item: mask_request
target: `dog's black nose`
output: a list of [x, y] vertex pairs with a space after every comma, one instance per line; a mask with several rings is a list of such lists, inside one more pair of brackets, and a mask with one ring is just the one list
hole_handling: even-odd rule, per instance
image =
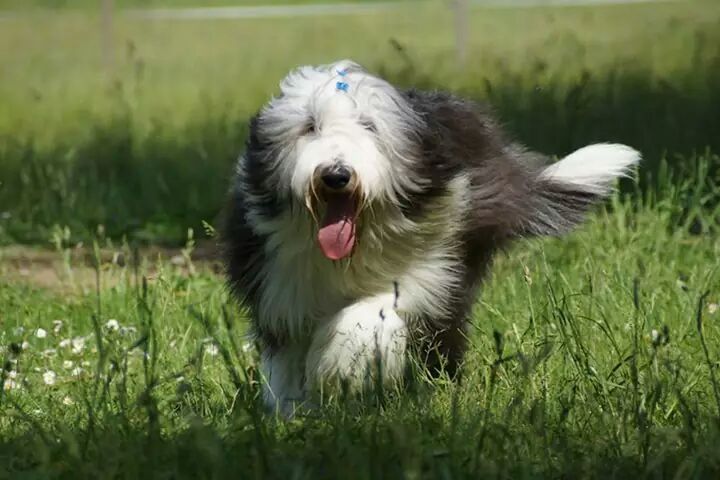
[[349, 184], [352, 178], [352, 173], [350, 169], [343, 165], [336, 164], [325, 168], [321, 172], [320, 178], [326, 187], [332, 190], [341, 190]]

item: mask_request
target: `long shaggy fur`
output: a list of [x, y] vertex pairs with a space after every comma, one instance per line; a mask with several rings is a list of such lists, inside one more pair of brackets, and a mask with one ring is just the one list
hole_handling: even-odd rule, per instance
[[[470, 311], [495, 252], [517, 237], [536, 235], [560, 235], [581, 222], [589, 207], [609, 193], [615, 178], [625, 175], [639, 160], [639, 153], [624, 145], [604, 144], [588, 146], [549, 166], [548, 159], [510, 140], [484, 106], [448, 93], [398, 89], [347, 60], [330, 65], [299, 68], [282, 81], [280, 95], [272, 100], [250, 121], [250, 134], [231, 190], [224, 231], [228, 280], [235, 295], [251, 309], [254, 331], [261, 344], [266, 403], [287, 415], [314, 397], [320, 388], [340, 382], [359, 388], [381, 368], [384, 382], [400, 381], [409, 351], [435, 371], [442, 367], [453, 373], [465, 351], [465, 331]], [[334, 262], [325, 257], [318, 245], [319, 214], [326, 207], [316, 190], [318, 171], [341, 162], [357, 177], [357, 242], [350, 257]]]

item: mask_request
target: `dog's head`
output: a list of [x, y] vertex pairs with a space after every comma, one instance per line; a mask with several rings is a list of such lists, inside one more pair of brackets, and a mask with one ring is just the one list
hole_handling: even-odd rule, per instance
[[386, 81], [370, 74], [353, 62], [342, 61], [334, 64], [317, 67], [303, 67], [290, 73], [280, 84], [281, 93], [264, 107], [251, 123], [251, 133], [247, 151], [241, 167], [257, 187], [254, 193], [266, 197], [258, 200], [267, 203], [270, 199], [260, 191], [272, 192], [272, 202], [279, 208], [304, 207], [317, 224], [317, 239], [324, 255], [335, 261], [351, 255], [356, 242], [358, 218], [364, 210], [380, 203], [397, 203], [398, 197], [415, 188], [413, 177], [408, 170], [415, 144], [413, 136], [421, 122], [402, 94]]

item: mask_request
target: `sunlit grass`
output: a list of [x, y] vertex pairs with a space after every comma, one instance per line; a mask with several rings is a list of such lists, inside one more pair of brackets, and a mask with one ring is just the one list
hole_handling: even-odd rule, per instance
[[[711, 235], [691, 235], [686, 228], [667, 228], [676, 216], [678, 198], [688, 195], [688, 184], [677, 193], [665, 192], [673, 202], [639, 206], [617, 200], [568, 239], [522, 242], [499, 258], [474, 313], [470, 350], [460, 383], [433, 382], [415, 376], [405, 393], [385, 392], [381, 398], [333, 399], [318, 413], [285, 424], [259, 410], [257, 359], [253, 344], [244, 335], [246, 322], [216, 275], [199, 263], [190, 269], [191, 249], [179, 260], [134, 262], [131, 247], [103, 248], [102, 260], [69, 261], [64, 249], [57, 252], [61, 278], [76, 284], [68, 290], [40, 289], [8, 271], [0, 288], [1, 340], [5, 362], [0, 408], [0, 458], [10, 459], [8, 473], [30, 470], [40, 475], [141, 476], [227, 476], [240, 471], [259, 476], [342, 477], [363, 478], [390, 476], [521, 477], [556, 475], [626, 478], [630, 475], [709, 477], [716, 471], [719, 408], [709, 370], [717, 369], [720, 268], [720, 246]], [[99, 290], [93, 281], [79, 282], [82, 270], [98, 271]], [[700, 331], [709, 350], [704, 354]]]

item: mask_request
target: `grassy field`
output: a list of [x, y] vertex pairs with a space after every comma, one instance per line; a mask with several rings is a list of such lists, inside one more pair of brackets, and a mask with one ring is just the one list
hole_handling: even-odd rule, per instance
[[720, 402], [717, 379], [720, 326], [720, 245], [713, 237], [688, 234], [686, 228], [673, 229], [679, 201], [693, 196], [694, 185], [688, 184], [642, 205], [614, 200], [612, 212], [599, 212], [585, 227], [566, 240], [524, 242], [499, 259], [490, 282], [476, 308], [471, 350], [460, 384], [416, 378], [404, 393], [387, 391], [362, 399], [330, 399], [321, 413], [286, 423], [259, 413], [257, 353], [242, 335], [244, 323], [209, 262], [194, 262], [191, 245], [169, 261], [134, 255], [130, 248], [100, 240], [86, 262], [71, 248], [59, 247], [53, 264], [59, 281], [40, 288], [27, 281], [34, 276], [13, 253], [5, 253], [3, 274], [16, 280], [0, 289], [5, 367], [0, 404], [0, 477], [17, 479], [22, 471], [41, 477], [104, 478], [219, 478], [223, 477], [284, 478], [528, 478], [542, 476], [573, 478], [712, 478], [720, 472]]
[[546, 153], [561, 155], [594, 140], [624, 141], [644, 152], [647, 173], [652, 173], [662, 156], [675, 165], [678, 157], [720, 150], [720, 4], [713, 2], [663, 4], [585, 8], [508, 10], [474, 9], [471, 18], [470, 60], [465, 70], [456, 66], [452, 14], [440, 6], [424, 6], [375, 15], [236, 21], [145, 22], [119, 17], [114, 29], [114, 63], [111, 71], [103, 60], [99, 19], [90, 14], [76, 13], [30, 16], [3, 23], [0, 33], [0, 182], [0, 243], [47, 241], [55, 225], [68, 226], [75, 240], [87, 239], [100, 223], [115, 238], [182, 243], [187, 226], [200, 230], [202, 219], [212, 223], [222, 201], [232, 164], [242, 147], [248, 117], [276, 91], [279, 80], [294, 66], [351, 57], [403, 85], [450, 88], [492, 103], [508, 126], [522, 141]]
[[[416, 7], [391, 15], [238, 21], [142, 22], [119, 15], [114, 27], [112, 62], [103, 54], [99, 19], [91, 12], [57, 10], [50, 15], [33, 13], [0, 23], [0, 323], [0, 478], [339, 478], [629, 478], [717, 478], [720, 473], [720, 240], [720, 168], [720, 3], [674, 2], [665, 4], [562, 9], [472, 10], [469, 63], [462, 69], [455, 63], [452, 15], [439, 5]], [[475, 311], [471, 350], [460, 382], [428, 381], [420, 371], [404, 392], [379, 391], [365, 398], [334, 398], [317, 414], [286, 423], [260, 413], [256, 348], [245, 338], [244, 312], [228, 298], [213, 252], [212, 224], [221, 204], [233, 162], [242, 147], [248, 116], [275, 91], [278, 80], [294, 65], [352, 57], [401, 84], [449, 88], [492, 103], [515, 136], [542, 152], [562, 154], [595, 140], [621, 141], [640, 149], [645, 156], [638, 183], [630, 183], [569, 239], [523, 241], [499, 258]]]

